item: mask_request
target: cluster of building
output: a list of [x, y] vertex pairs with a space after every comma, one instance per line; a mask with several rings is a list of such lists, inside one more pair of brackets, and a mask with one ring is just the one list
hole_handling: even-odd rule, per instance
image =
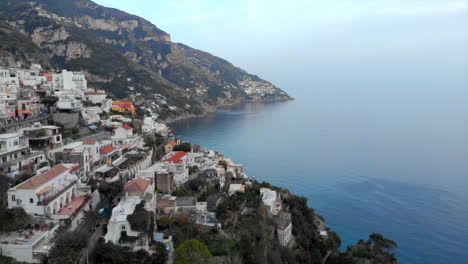
[[[184, 213], [190, 221], [202, 228], [220, 228], [214, 212], [208, 210], [210, 203], [197, 201], [197, 196], [178, 196], [174, 194], [189, 181], [201, 175], [216, 185], [220, 193], [231, 195], [244, 192], [252, 184], [242, 166], [216, 152], [202, 149], [181, 151], [176, 150], [183, 142], [175, 141], [167, 126], [155, 120], [157, 116], [144, 117], [139, 127], [134, 127], [131, 117], [137, 113], [131, 101], [111, 101], [104, 92], [88, 89], [86, 79], [82, 73], [76, 72], [47, 73], [36, 64], [27, 70], [9, 69], [0, 69], [0, 117], [24, 119], [41, 111], [44, 107], [38, 99], [38, 94], [43, 93], [57, 97], [56, 108], [63, 111], [80, 111], [87, 124], [110, 131], [99, 136], [89, 136], [64, 144], [61, 127], [36, 123], [8, 133], [0, 134], [0, 172], [13, 178], [26, 174], [33, 176], [7, 190], [8, 208], [20, 207], [37, 222], [28, 229], [0, 235], [0, 248], [3, 255], [10, 256], [19, 261], [38, 263], [41, 255], [46, 255], [53, 246], [57, 228], [62, 225], [72, 230], [79, 226], [87, 210], [105, 211], [98, 186], [90, 187], [91, 183], [105, 184], [123, 183], [123, 192], [112, 201], [107, 201], [111, 209], [104, 240], [136, 249], [155, 250], [151, 245], [152, 240], [164, 243], [171, 256], [173, 249], [172, 237], [156, 231], [152, 237], [132, 228], [129, 218], [138, 210], [144, 209], [153, 214], [155, 228], [157, 219], [163, 217], [175, 217]], [[290, 245], [292, 238], [291, 215], [283, 210], [280, 195], [273, 190], [262, 188], [261, 194], [270, 216], [277, 222], [279, 242], [285, 246]], [[155, 159], [157, 148], [146, 142], [152, 134], [163, 138], [164, 142], [159, 148], [165, 153], [161, 159]], [[110, 110], [114, 111], [115, 115], [100, 115]], [[30, 97], [23, 97], [29, 92]]]
[[[84, 120], [91, 125], [100, 121], [99, 115], [106, 112], [128, 113], [132, 116], [136, 115], [136, 108], [131, 100], [113, 100], [109, 98], [104, 91], [89, 87], [85, 75], [81, 72], [63, 70], [60, 72], [51, 72], [42, 69], [41, 65], [36, 64], [32, 64], [29, 69], [17, 68], [0, 68], [0, 123], [9, 123], [44, 116], [52, 112], [69, 112], [80, 113]], [[54, 106], [51, 110], [49, 105], [43, 101], [47, 97], [51, 97], [55, 98]]]

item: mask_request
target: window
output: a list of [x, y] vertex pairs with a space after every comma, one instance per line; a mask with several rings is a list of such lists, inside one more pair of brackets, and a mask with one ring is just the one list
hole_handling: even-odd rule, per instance
[[12, 201], [16, 201], [16, 199], [15, 195], [12, 195], [11, 197]]
[[34, 199], [32, 198], [30, 198], [30, 203], [34, 203]]
[[121, 230], [126, 230], [126, 225], [121, 225]]
[[61, 140], [60, 136], [57, 136], [56, 139], [56, 141], [60, 141]]

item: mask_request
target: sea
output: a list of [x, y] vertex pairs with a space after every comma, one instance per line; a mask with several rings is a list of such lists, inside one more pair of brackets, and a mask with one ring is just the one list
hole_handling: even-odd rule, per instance
[[216, 150], [244, 165], [248, 176], [289, 189], [293, 193], [307, 197], [309, 206], [326, 219], [326, 224], [341, 236], [343, 249], [361, 239], [367, 240], [369, 233], [380, 233], [397, 242], [398, 248], [394, 251], [401, 263], [426, 264], [468, 264], [468, 105], [466, 87], [446, 88], [425, 87], [416, 89], [361, 87], [337, 87], [295, 88], [291, 94], [296, 100], [286, 102], [268, 103], [249, 102], [227, 108], [200, 118], [178, 121], [172, 125], [178, 138]]

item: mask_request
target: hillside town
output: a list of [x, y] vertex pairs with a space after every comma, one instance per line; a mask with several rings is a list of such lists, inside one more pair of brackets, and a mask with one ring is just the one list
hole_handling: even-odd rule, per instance
[[[260, 185], [246, 175], [243, 166], [217, 152], [176, 139], [168, 126], [158, 120], [158, 115], [137, 116], [137, 108], [132, 101], [111, 99], [104, 91], [89, 87], [84, 73], [64, 70], [60, 72], [49, 72], [34, 64], [28, 69], [16, 68], [0, 69], [0, 173], [3, 182], [1, 202], [3, 220], [20, 221], [15, 225], [2, 227], [0, 238], [1, 255], [19, 262], [34, 263], [44, 263], [44, 259], [53, 259], [50, 263], [96, 263], [99, 254], [95, 253], [98, 243], [123, 247], [135, 252], [145, 251], [150, 255], [159, 257], [161, 263], [173, 263], [175, 246], [182, 244], [185, 234], [179, 235], [186, 224], [201, 232], [209, 233], [216, 232], [216, 236], [231, 240], [235, 235], [232, 230], [239, 221], [239, 216], [255, 214], [257, 209], [246, 200], [235, 205], [235, 210], [225, 207], [225, 203], [254, 189], [263, 206], [265, 216], [275, 223], [277, 242], [284, 247], [291, 247], [295, 244], [291, 216], [280, 192]], [[84, 230], [88, 231], [82, 248], [74, 248], [76, 254], [61, 256], [59, 250], [66, 242], [62, 235]], [[327, 234], [324, 228], [321, 233], [325, 238]], [[63, 258], [77, 258], [70, 262]]]

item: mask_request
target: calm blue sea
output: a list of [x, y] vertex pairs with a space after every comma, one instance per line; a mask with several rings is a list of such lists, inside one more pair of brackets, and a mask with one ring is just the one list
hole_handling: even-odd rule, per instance
[[237, 162], [244, 164], [249, 175], [286, 188], [309, 199], [309, 205], [326, 218], [327, 224], [341, 235], [344, 245], [364, 239], [372, 232], [377, 232], [395, 240], [400, 247], [395, 251], [402, 263], [433, 264], [468, 263], [468, 98], [464, 88], [386, 89], [328, 87], [324, 88], [298, 89], [292, 93], [297, 100], [283, 103], [248, 103], [218, 112], [203, 118], [180, 121], [173, 126], [180, 138], [220, 151]]

